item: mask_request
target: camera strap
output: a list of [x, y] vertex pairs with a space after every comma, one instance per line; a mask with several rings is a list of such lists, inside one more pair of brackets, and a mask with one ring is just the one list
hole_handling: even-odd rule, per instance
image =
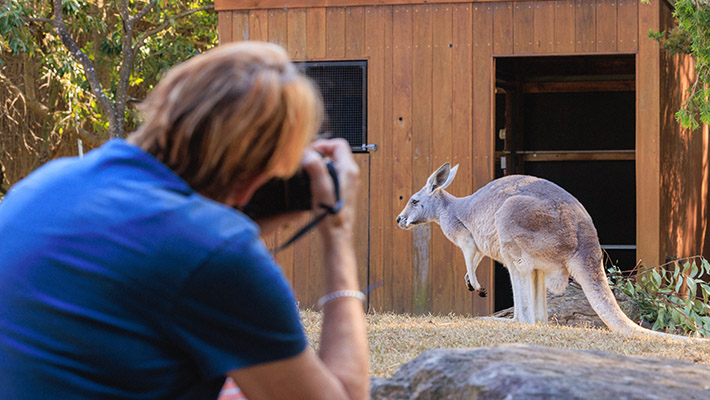
[[340, 187], [336, 171], [332, 162], [328, 162], [326, 165], [334, 184], [334, 193], [336, 197], [336, 203], [333, 207], [320, 203], [319, 206], [324, 209], [324, 212], [320, 214], [297, 232], [287, 241], [273, 251], [274, 254], [286, 248], [302, 237], [307, 232], [312, 229], [328, 215], [336, 214], [342, 207], [343, 201], [340, 197]]

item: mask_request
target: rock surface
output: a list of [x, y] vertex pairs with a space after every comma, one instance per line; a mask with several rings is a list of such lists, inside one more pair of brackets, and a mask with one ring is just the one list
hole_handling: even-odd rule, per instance
[[710, 399], [710, 366], [675, 360], [630, 357], [597, 351], [585, 351], [543, 347], [534, 345], [510, 344], [465, 350], [457, 349], [438, 349], [426, 351], [416, 358], [403, 365], [392, 377], [385, 379], [376, 377], [372, 379], [372, 398], [394, 400], [435, 400], [457, 399], [498, 400], [535, 399], [543, 400], [598, 399], [651, 400], [690, 399], [705, 400]]
[[[593, 310], [580, 286], [575, 283], [570, 283], [562, 294], [558, 295], [553, 295], [548, 292], [547, 297], [549, 322], [561, 325], [583, 327], [605, 327], [605, 325]], [[620, 291], [614, 290], [615, 297], [622, 310], [629, 318], [638, 323], [639, 321], [639, 310], [631, 298]], [[492, 315], [496, 317], [509, 318], [513, 318], [513, 308], [509, 308], [497, 312]]]

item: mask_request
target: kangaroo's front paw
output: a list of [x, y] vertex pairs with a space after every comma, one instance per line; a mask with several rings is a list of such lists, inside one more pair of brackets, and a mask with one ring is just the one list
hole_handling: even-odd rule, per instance
[[476, 281], [472, 282], [469, 278], [469, 274], [467, 272], [465, 275], [465, 280], [467, 287], [469, 291], [477, 293], [480, 297], [485, 297], [487, 296], [487, 292], [485, 288], [481, 287], [481, 285]]
[[472, 292], [476, 290], [472, 284], [471, 283], [469, 279], [469, 277], [468, 273], [466, 273], [464, 278], [465, 280], [465, 282], [469, 291], [473, 291]]

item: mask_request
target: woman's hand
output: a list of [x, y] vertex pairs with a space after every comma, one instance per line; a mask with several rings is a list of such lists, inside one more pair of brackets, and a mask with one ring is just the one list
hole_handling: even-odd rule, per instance
[[[319, 224], [319, 229], [326, 240], [336, 235], [349, 239], [354, 228], [355, 203], [357, 199], [357, 191], [359, 187], [359, 167], [355, 162], [348, 142], [343, 139], [322, 139], [314, 142], [310, 147], [306, 149], [302, 158], [301, 167], [309, 174], [312, 203], [312, 208], [317, 214], [324, 211], [322, 204], [333, 207], [337, 202], [334, 183], [326, 165], [327, 158], [332, 160], [338, 177], [340, 199], [342, 200], [342, 208], [335, 214], [330, 216]], [[255, 221], [260, 227], [262, 235], [266, 235], [278, 229], [290, 226], [300, 226], [306, 223], [309, 212], [296, 211], [259, 219]]]
[[324, 204], [332, 207], [336, 205], [335, 187], [325, 164], [324, 157], [332, 160], [338, 177], [340, 194], [343, 203], [341, 209], [335, 214], [328, 217], [318, 226], [326, 241], [334, 235], [343, 235], [351, 240], [354, 227], [355, 209], [360, 180], [359, 175], [359, 168], [354, 159], [348, 142], [343, 139], [323, 139], [314, 142], [304, 155], [303, 162], [303, 167], [309, 175], [311, 180], [311, 187], [314, 209], [319, 210], [319, 204]]

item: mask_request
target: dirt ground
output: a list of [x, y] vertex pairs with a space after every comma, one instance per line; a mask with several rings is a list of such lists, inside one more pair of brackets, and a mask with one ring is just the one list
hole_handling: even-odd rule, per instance
[[[471, 348], [506, 343], [525, 343], [562, 348], [603, 351], [632, 356], [668, 358], [710, 364], [710, 339], [705, 342], [684, 342], [668, 338], [656, 337], [630, 336], [613, 333], [607, 330], [550, 325], [529, 325], [453, 315], [441, 316], [424, 315], [418, 316], [383, 313], [371, 313], [366, 316], [370, 351], [370, 375], [388, 377], [404, 363], [419, 355], [422, 351], [434, 348]], [[301, 317], [312, 347], [318, 348], [322, 314], [316, 311], [304, 310]]]

